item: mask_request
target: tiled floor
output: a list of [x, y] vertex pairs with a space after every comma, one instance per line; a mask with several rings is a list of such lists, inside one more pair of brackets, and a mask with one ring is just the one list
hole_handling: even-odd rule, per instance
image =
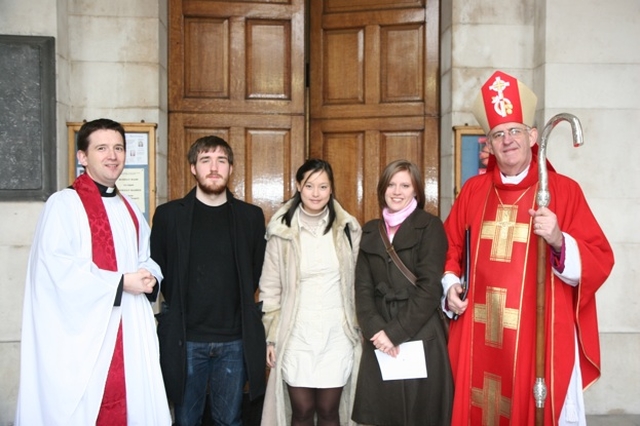
[[601, 415], [597, 416], [587, 416], [587, 425], [590, 426], [640, 426], [640, 415]]

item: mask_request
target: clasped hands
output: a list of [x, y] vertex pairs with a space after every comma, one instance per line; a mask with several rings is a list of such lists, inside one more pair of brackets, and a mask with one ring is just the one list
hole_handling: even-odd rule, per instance
[[153, 292], [154, 287], [157, 283], [156, 279], [146, 268], [140, 268], [137, 272], [129, 273], [125, 273], [123, 276], [123, 290], [134, 295], [145, 293], [149, 294]]

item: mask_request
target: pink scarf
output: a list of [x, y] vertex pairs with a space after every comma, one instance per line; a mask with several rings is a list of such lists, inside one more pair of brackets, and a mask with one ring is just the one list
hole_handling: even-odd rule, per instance
[[389, 233], [389, 228], [399, 226], [417, 207], [417, 201], [414, 197], [404, 208], [396, 212], [391, 212], [386, 206], [383, 210], [382, 213], [387, 229], [387, 233]]

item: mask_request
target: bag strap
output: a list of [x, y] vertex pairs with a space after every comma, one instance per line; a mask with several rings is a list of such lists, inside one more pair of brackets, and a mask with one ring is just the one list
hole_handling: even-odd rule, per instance
[[344, 228], [344, 232], [348, 240], [350, 247], [353, 248], [352, 243], [350, 231], [349, 225], [347, 223]]
[[[417, 278], [403, 263], [395, 251], [388, 238], [383, 220], [379, 219], [379, 231], [386, 250], [396, 266], [415, 287]], [[437, 311], [443, 327], [446, 341], [448, 341], [449, 333], [449, 319], [438, 306]]]
[[386, 250], [390, 257], [393, 261], [396, 266], [409, 281], [415, 286], [417, 279], [415, 275], [409, 270], [396, 253], [394, 248], [390, 242], [387, 235], [383, 219], [379, 219], [379, 231], [384, 245]]

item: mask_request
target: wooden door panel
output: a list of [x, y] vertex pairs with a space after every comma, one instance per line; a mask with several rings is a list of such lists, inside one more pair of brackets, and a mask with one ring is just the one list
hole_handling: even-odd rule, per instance
[[424, 25], [403, 25], [399, 26], [381, 27], [380, 32], [380, 102], [384, 104], [411, 102], [424, 102]]
[[425, 115], [425, 91], [427, 76], [425, 62], [425, 9], [405, 11], [367, 12], [331, 15], [324, 16], [321, 22], [312, 22], [311, 103], [311, 116], [328, 118]]
[[302, 0], [292, 0], [287, 6], [271, 4], [213, 1], [170, 0], [170, 51], [169, 96], [171, 109], [179, 110], [229, 111], [253, 106], [256, 111], [262, 111], [268, 107], [290, 113], [304, 111], [304, 87], [298, 87], [304, 80], [304, 5]]
[[247, 20], [246, 24], [247, 36], [247, 91], [247, 99], [274, 99], [291, 100], [291, 21], [257, 20]]
[[[185, 88], [184, 98], [210, 98], [229, 99], [229, 75], [227, 71], [230, 67], [229, 60], [229, 21], [225, 19], [198, 19], [185, 19]], [[213, 63], [220, 64], [216, 67], [209, 67]]]
[[323, 99], [314, 100], [314, 104], [331, 105], [352, 104], [360, 104], [364, 102], [365, 86], [364, 71], [364, 29], [341, 29], [326, 33], [323, 42], [324, 49], [323, 51], [324, 63], [323, 76], [324, 86], [322, 91]]

